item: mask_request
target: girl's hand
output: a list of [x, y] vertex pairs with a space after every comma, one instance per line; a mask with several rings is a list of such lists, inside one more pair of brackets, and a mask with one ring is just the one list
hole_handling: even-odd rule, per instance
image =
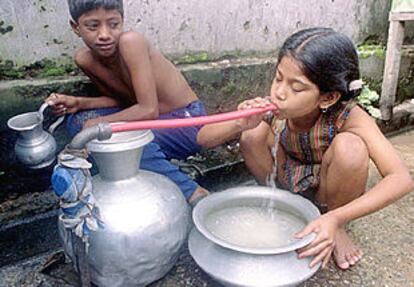
[[252, 108], [262, 108], [266, 107], [271, 103], [269, 99], [270, 98], [264, 97], [266, 98], [260, 97], [256, 97], [256, 98], [248, 100], [245, 101], [239, 104], [238, 109], [241, 110]]
[[[237, 123], [240, 127], [242, 131], [254, 128], [258, 126], [259, 124], [263, 119], [265, 115], [265, 113], [261, 113], [263, 114], [257, 114], [246, 118], [242, 118], [238, 120], [237, 119]], [[239, 110], [243, 110], [253, 108], [263, 108], [269, 105], [270, 103], [269, 99], [263, 98], [258, 97], [250, 100], [247, 100], [239, 104], [238, 109]]]
[[333, 250], [335, 246], [335, 237], [339, 227], [338, 221], [334, 215], [327, 213], [320, 217], [315, 220], [311, 222], [301, 231], [294, 236], [297, 238], [302, 238], [307, 235], [311, 233], [316, 233], [315, 239], [308, 245], [298, 250], [297, 250], [299, 258], [304, 258], [310, 256], [314, 256], [314, 259], [310, 262], [310, 267], [314, 266], [320, 262], [322, 262], [322, 268], [325, 268], [332, 254]]
[[54, 115], [59, 116], [64, 115], [68, 113], [74, 113], [78, 111], [79, 109], [79, 103], [77, 97], [62, 94], [52, 93], [45, 101], [52, 109]]

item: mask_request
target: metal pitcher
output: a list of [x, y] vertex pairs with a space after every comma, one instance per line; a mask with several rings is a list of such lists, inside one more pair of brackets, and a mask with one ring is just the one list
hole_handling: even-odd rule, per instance
[[17, 115], [9, 119], [7, 123], [8, 127], [13, 130], [19, 132], [18, 138], [14, 148], [17, 158], [22, 164], [32, 169], [38, 169], [46, 167], [52, 164], [55, 159], [57, 146], [55, 140], [52, 135], [54, 131], [64, 120], [64, 116], [60, 117], [49, 128], [47, 132], [43, 128], [43, 112], [48, 106], [45, 102], [37, 112], [30, 112]]

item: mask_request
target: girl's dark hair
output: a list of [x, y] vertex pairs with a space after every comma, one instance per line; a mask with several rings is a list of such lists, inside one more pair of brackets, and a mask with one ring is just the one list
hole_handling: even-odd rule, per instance
[[69, 10], [73, 21], [78, 22], [79, 17], [88, 12], [94, 10], [101, 8], [108, 10], [112, 10], [115, 9], [121, 14], [122, 18], [124, 13], [123, 8], [123, 0], [68, 0]]
[[299, 31], [290, 36], [285, 42], [279, 52], [278, 59], [278, 64], [286, 56], [290, 56], [298, 62], [307, 78], [317, 86], [322, 94], [325, 93], [337, 91], [341, 94], [341, 101], [345, 101], [360, 95], [361, 89], [350, 91], [349, 86], [350, 82], [360, 79], [359, 64], [357, 52], [352, 42], [348, 37], [329, 28], [311, 28]]

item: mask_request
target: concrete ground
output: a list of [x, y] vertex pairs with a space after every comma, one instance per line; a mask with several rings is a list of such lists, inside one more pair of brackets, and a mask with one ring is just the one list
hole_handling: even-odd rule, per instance
[[[355, 221], [349, 225], [349, 231], [355, 242], [361, 246], [365, 254], [361, 262], [347, 271], [339, 271], [332, 262], [327, 269], [318, 271], [314, 276], [302, 285], [302, 287], [325, 286], [379, 286], [400, 287], [414, 286], [414, 193], [411, 193], [397, 202], [378, 212]], [[77, 286], [77, 277], [70, 264], [64, 262], [64, 257], [60, 248], [44, 254], [0, 268], [0, 286]], [[203, 286], [210, 287], [219, 285], [210, 279], [193, 261], [187, 250], [184, 250], [175, 266], [164, 278], [150, 285], [153, 287], [192, 286]], [[414, 130], [391, 138], [392, 143], [399, 152], [414, 176]], [[380, 178], [373, 165], [370, 171], [369, 185], [372, 186]]]

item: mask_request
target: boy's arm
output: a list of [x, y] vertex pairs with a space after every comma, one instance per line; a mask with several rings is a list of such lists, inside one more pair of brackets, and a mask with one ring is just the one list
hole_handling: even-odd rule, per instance
[[[122, 111], [96, 119], [96, 121], [104, 121], [108, 122], [123, 121], [134, 121], [158, 118], [159, 112], [155, 81], [151, 65], [148, 43], [142, 35], [134, 32], [126, 32], [120, 37], [119, 50], [121, 57], [125, 64], [128, 70], [136, 99], [136, 104], [122, 110]], [[87, 126], [92, 125], [89, 122]]]
[[75, 113], [81, 110], [91, 109], [95, 108], [114, 107], [119, 106], [119, 102], [113, 98], [104, 96], [98, 97], [81, 97], [55, 93], [52, 93], [45, 101], [53, 110], [53, 112], [56, 116], [60, 116], [69, 113]]
[[100, 108], [123, 106], [122, 103], [109, 94], [97, 77], [95, 77], [89, 69], [95, 65], [90, 56], [87, 49], [82, 49], [82, 48], [76, 52], [74, 60], [76, 64], [89, 78], [95, 85], [99, 92], [100, 96], [96, 97], [88, 96], [75, 96], [57, 93], [53, 93], [44, 101], [53, 109], [53, 113], [58, 116], [68, 113], [75, 113], [82, 110]]
[[98, 108], [117, 107], [121, 107], [123, 104], [117, 99], [112, 95], [111, 96], [101, 83], [99, 79], [78, 63], [77, 63], [79, 68], [86, 74], [95, 85], [98, 91], [100, 96], [96, 97], [77, 97], [79, 110], [92, 109]]
[[379, 129], [373, 119], [360, 108], [356, 107], [350, 112], [349, 121], [344, 127], [348, 126], [346, 131], [351, 132], [359, 136], [365, 143], [368, 149], [369, 156], [374, 162], [378, 170], [383, 177], [376, 185], [360, 197], [345, 205], [329, 212], [336, 217], [340, 226], [355, 219], [379, 210], [402, 197], [414, 188], [413, 181], [407, 168], [390, 142], [385, 137]]

